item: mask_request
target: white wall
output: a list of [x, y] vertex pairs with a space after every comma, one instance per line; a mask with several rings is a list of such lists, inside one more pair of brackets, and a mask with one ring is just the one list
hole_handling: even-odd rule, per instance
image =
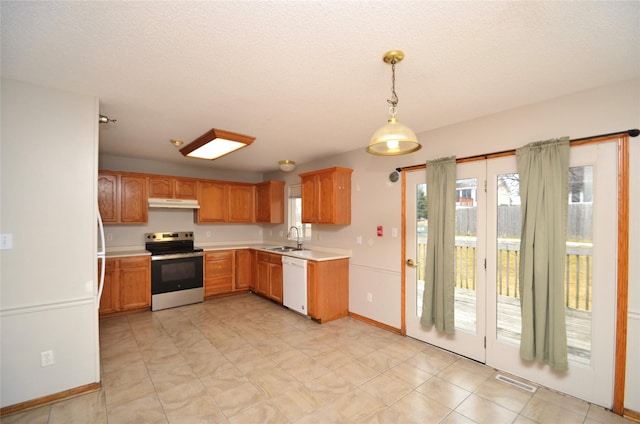
[[[575, 94], [419, 134], [423, 149], [410, 155], [395, 157], [380, 157], [367, 154], [364, 149], [369, 140], [363, 140], [362, 149], [299, 166], [294, 172], [287, 174], [277, 172], [265, 175], [266, 179], [284, 176], [288, 184], [299, 184], [298, 173], [334, 166], [340, 166], [354, 169], [352, 176], [352, 225], [346, 226], [313, 225], [314, 233], [321, 236], [305, 244], [352, 250], [350, 282], [350, 311], [391, 326], [399, 327], [401, 308], [400, 301], [401, 237], [393, 238], [390, 230], [401, 227], [401, 182], [390, 183], [387, 175], [397, 167], [421, 164], [429, 160], [452, 155], [463, 157], [517, 148], [527, 143], [568, 135], [572, 139], [636, 128], [640, 125], [640, 79], [625, 82]], [[283, 242], [277, 235], [280, 229], [286, 231], [286, 225], [274, 227], [273, 238], [265, 230], [265, 240]], [[384, 225], [384, 237], [376, 237], [377, 225]], [[373, 303], [366, 302], [367, 293], [373, 293]], [[356, 236], [362, 236], [362, 245], [356, 244]], [[389, 278], [388, 273], [396, 273], [396, 281]]]
[[[1, 402], [3, 407], [99, 381], [97, 310], [95, 302], [96, 270], [95, 249], [98, 103], [96, 98], [68, 93], [2, 79], [1, 211], [0, 232], [13, 234], [13, 249], [0, 251], [1, 270], [0, 275], [0, 317], [2, 328], [1, 367]], [[40, 352], [53, 349], [55, 363], [47, 367], [40, 367]]]

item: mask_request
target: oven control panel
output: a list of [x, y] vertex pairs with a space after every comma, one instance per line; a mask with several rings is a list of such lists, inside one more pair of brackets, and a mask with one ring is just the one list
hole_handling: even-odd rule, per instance
[[172, 241], [193, 240], [194, 236], [193, 232], [187, 231], [183, 232], [163, 232], [149, 233], [145, 233], [146, 242], [157, 242]]

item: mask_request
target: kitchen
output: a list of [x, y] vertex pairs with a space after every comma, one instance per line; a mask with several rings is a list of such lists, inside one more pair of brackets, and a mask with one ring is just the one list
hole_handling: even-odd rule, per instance
[[[313, 225], [313, 239], [304, 240], [304, 247], [313, 250], [332, 250], [349, 257], [349, 314], [365, 317], [373, 323], [396, 330], [402, 327], [401, 254], [401, 181], [393, 182], [387, 177], [395, 168], [453, 154], [461, 157], [514, 148], [531, 141], [566, 134], [586, 136], [637, 127], [638, 105], [638, 81], [636, 77], [584, 89], [574, 94], [558, 92], [557, 96], [473, 119], [426, 129], [418, 134], [425, 147], [421, 153], [394, 159], [367, 155], [362, 147], [299, 161], [295, 172], [283, 173], [277, 169], [277, 161], [254, 161], [269, 170], [255, 171], [206, 168], [114, 153], [98, 154], [97, 138], [106, 139], [117, 130], [117, 123], [99, 127], [96, 118], [102, 112], [122, 122], [129, 118], [104, 110], [95, 97], [74, 94], [43, 83], [31, 85], [3, 79], [2, 102], [2, 234], [13, 234], [12, 249], [2, 250], [3, 407], [61, 392], [99, 382], [97, 323], [89, 309], [95, 281], [94, 208], [84, 207], [98, 194], [93, 177], [101, 170], [256, 184], [266, 181], [285, 181], [285, 189], [300, 183], [299, 174], [335, 167], [352, 168], [351, 225]], [[271, 245], [295, 245], [288, 237], [289, 223], [195, 224], [192, 211], [150, 209], [147, 224], [117, 224], [106, 226], [107, 252], [144, 248], [144, 234], [169, 231], [193, 232], [196, 247]], [[40, 367], [40, 352], [54, 350], [56, 366]], [[82, 237], [73, 230], [80, 227], [92, 230], [90, 239]], [[34, 247], [50, 255], [34, 260]], [[631, 139], [632, 154], [638, 155], [638, 139]], [[77, 334], [60, 334], [59, 328], [73, 328]], [[632, 185], [632, 202], [639, 198], [637, 185]], [[638, 246], [631, 241], [630, 256], [637, 256]], [[630, 264], [631, 280], [637, 280], [637, 268]], [[637, 155], [631, 159], [632, 171], [637, 173]], [[379, 76], [386, 81], [388, 68], [381, 68]], [[164, 137], [162, 149], [174, 149]], [[387, 85], [378, 95], [384, 104]], [[637, 203], [632, 203], [631, 216], [637, 215]], [[193, 128], [194, 136], [209, 128]], [[86, 139], [96, 139], [95, 145], [87, 146]], [[78, 276], [69, 274], [78, 263]], [[401, 102], [401, 112], [408, 112], [407, 104]], [[279, 150], [277, 159], [283, 159], [285, 150]], [[384, 229], [382, 236], [377, 236], [378, 225]], [[638, 234], [638, 226], [632, 226], [631, 234]], [[629, 349], [637, 349], [637, 342], [631, 342]]]

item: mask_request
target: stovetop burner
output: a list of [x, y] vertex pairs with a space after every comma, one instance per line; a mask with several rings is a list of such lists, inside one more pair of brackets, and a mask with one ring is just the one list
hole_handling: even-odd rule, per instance
[[166, 255], [179, 253], [200, 252], [203, 250], [194, 247], [193, 232], [160, 232], [156, 233], [146, 233], [145, 236], [146, 241], [145, 246], [146, 250], [150, 251], [154, 255]]

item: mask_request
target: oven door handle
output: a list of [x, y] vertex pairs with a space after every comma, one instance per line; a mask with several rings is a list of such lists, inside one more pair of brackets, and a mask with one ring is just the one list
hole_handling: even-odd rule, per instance
[[191, 252], [189, 253], [181, 253], [162, 255], [152, 255], [151, 258], [152, 261], [170, 260], [175, 259], [179, 259], [196, 257], [200, 257], [204, 256], [204, 252]]

